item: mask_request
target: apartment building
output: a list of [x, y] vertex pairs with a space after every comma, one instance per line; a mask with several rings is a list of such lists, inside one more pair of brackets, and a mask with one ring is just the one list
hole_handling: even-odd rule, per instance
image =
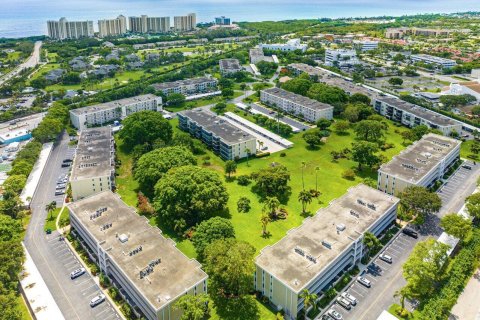
[[273, 88], [265, 89], [260, 92], [260, 101], [268, 105], [274, 106], [287, 113], [299, 116], [310, 122], [316, 122], [319, 118], [332, 119], [333, 117], [333, 106], [323, 103], [317, 101], [304, 96], [300, 95], [278, 88]]
[[243, 70], [238, 59], [220, 59], [219, 62], [220, 74], [225, 75], [232, 74]]
[[70, 118], [73, 126], [79, 130], [83, 130], [88, 127], [97, 126], [102, 126], [111, 123], [116, 120], [121, 120], [125, 118], [129, 115], [136, 112], [148, 110], [155, 111], [162, 111], [162, 98], [151, 94], [147, 94], [138, 96], [85, 107], [76, 109], [70, 110]]
[[337, 67], [351, 66], [360, 63], [355, 50], [347, 49], [327, 49], [325, 52], [325, 65], [330, 66], [339, 66]]
[[59, 40], [72, 39], [78, 39], [86, 37], [93, 37], [94, 35], [93, 21], [69, 21], [63, 17], [58, 21], [51, 20], [47, 21], [47, 25], [48, 35], [51, 39]]
[[130, 305], [137, 318], [152, 320], [176, 320], [181, 318], [182, 312], [173, 307], [178, 298], [187, 294], [194, 295], [207, 293], [207, 274], [201, 269], [201, 265], [194, 259], [190, 259], [177, 249], [174, 241], [163, 236], [161, 230], [156, 227], [151, 226], [146, 218], [137, 214], [134, 208], [127, 206], [118, 195], [110, 191], [105, 191], [68, 205], [72, 233], [77, 237], [92, 259], [99, 267], [102, 273], [106, 275], [111, 279], [112, 285], [119, 289], [119, 293]]
[[219, 16], [221, 17], [215, 17], [215, 24], [217, 25], [226, 26], [231, 25], [231, 19], [224, 16]]
[[104, 37], [113, 37], [122, 35], [126, 33], [127, 31], [127, 20], [125, 16], [121, 15], [114, 19], [108, 19], [100, 20], [98, 21], [99, 33], [99, 37], [103, 38]]
[[305, 288], [311, 293], [318, 294], [327, 289], [338, 275], [359, 263], [365, 252], [363, 242], [364, 234], [369, 231], [377, 236], [395, 221], [399, 199], [362, 184], [349, 189], [346, 194], [330, 203], [328, 207], [318, 210], [315, 216], [306, 218], [300, 226], [287, 232], [287, 235], [276, 243], [263, 248], [255, 260], [256, 269], [254, 277], [255, 290], [260, 291], [279, 310], [284, 310], [287, 319], [296, 319], [298, 314], [304, 307], [304, 302], [300, 295]]
[[377, 49], [378, 47], [379, 42], [377, 41], [360, 41], [354, 40], [353, 42], [355, 46], [359, 48], [362, 52], [365, 52]]
[[429, 187], [433, 186], [436, 181], [442, 178], [445, 173], [460, 157], [460, 151], [461, 141], [447, 137], [435, 134], [427, 134], [420, 140], [409, 146], [389, 162], [382, 165], [378, 171], [378, 179], [377, 186], [380, 191], [393, 195], [397, 195], [409, 186], [418, 186]]
[[287, 43], [275, 44], [261, 44], [260, 43], [259, 48], [263, 50], [264, 49], [279, 51], [294, 51], [299, 50], [303, 52], [307, 51], [308, 45], [306, 44], [301, 44], [301, 43], [300, 39], [291, 39], [286, 42]]
[[195, 13], [191, 13], [185, 16], [175, 16], [174, 19], [174, 30], [178, 32], [190, 31], [195, 30], [197, 22], [196, 21], [196, 15]]
[[462, 124], [455, 120], [435, 112], [397, 98], [389, 97], [377, 97], [374, 101], [374, 109], [380, 114], [389, 119], [399, 122], [408, 127], [414, 127], [418, 125], [425, 125], [432, 129], [436, 129], [442, 132], [444, 136], [449, 136], [454, 129], [458, 133], [462, 133]]
[[208, 77], [201, 77], [197, 78], [189, 79], [171, 82], [159, 83], [151, 85], [157, 91], [162, 91], [165, 96], [174, 93], [179, 93], [187, 96], [195, 94], [208, 92], [217, 88], [218, 81], [214, 78]]
[[274, 62], [272, 57], [264, 55], [263, 49], [259, 48], [253, 48], [249, 50], [249, 55], [250, 61], [252, 64], [256, 64], [261, 61], [272, 62]]
[[257, 145], [255, 137], [233, 125], [221, 117], [217, 116], [212, 112], [200, 109], [182, 111], [177, 114], [179, 121], [179, 127], [184, 131], [189, 132], [192, 136], [201, 140], [210, 148], [224, 160], [231, 160], [244, 158], [248, 156], [256, 154]]
[[106, 190], [111, 190], [115, 185], [114, 141], [113, 139], [111, 127], [103, 127], [101, 128], [92, 128], [81, 131], [76, 150], [76, 154], [72, 166], [72, 170], [70, 180], [73, 200], [75, 201]]
[[170, 17], [149, 17], [146, 15], [142, 15], [139, 17], [133, 16], [129, 17], [130, 32], [134, 33], [166, 33], [170, 31]]
[[472, 31], [469, 29], [442, 29], [420, 28], [411, 28], [403, 27], [401, 28], [388, 28], [385, 33], [385, 37], [391, 39], [400, 39], [407, 35], [417, 35], [431, 37], [445, 37], [449, 36], [454, 33], [460, 33], [467, 34]]
[[443, 68], [449, 68], [453, 67], [457, 64], [455, 60], [438, 57], [425, 54], [415, 54], [410, 56], [411, 61], [414, 62], [422, 62], [428, 64], [432, 64], [438, 67]]

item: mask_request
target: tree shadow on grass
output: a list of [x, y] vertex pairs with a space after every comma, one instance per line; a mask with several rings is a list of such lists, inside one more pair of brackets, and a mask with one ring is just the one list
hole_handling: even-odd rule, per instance
[[306, 211], [304, 212], [302, 211], [300, 215], [301, 215], [301, 217], [305, 218], [310, 217], [314, 215], [315, 214], [310, 211]]
[[260, 313], [254, 297], [249, 295], [238, 298], [233, 298], [229, 299], [218, 297], [213, 298], [217, 313], [220, 319], [231, 320], [243, 320], [250, 319], [248, 320], [260, 319]]
[[308, 145], [304, 148], [307, 150], [312, 151], [316, 151], [320, 150], [320, 146], [316, 145], [318, 146], [312, 145]]

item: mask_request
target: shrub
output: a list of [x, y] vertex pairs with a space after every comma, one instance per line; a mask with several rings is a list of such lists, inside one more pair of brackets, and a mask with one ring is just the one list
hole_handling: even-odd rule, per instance
[[280, 157], [286, 157], [286, 153], [285, 152], [281, 152], [280, 155]]
[[251, 182], [251, 180], [249, 176], [245, 175], [242, 175], [237, 177], [237, 183], [242, 186], [246, 186], [250, 184]]
[[238, 200], [237, 205], [237, 209], [239, 213], [245, 212], [244, 213], [250, 212], [249, 211], [251, 207], [249, 198], [243, 197], [242, 197]]
[[354, 171], [355, 170], [349, 169], [345, 170], [342, 174], [342, 177], [345, 179], [350, 180], [354, 180], [356, 175]]
[[262, 153], [256, 154], [256, 158], [261, 158], [266, 157], [270, 155], [270, 152], [264, 152]]

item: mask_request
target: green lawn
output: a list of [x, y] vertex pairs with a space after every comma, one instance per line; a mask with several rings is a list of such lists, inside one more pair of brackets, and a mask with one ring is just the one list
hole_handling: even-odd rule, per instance
[[21, 317], [20, 320], [30, 320], [33, 318], [31, 317], [24, 299], [23, 298], [21, 294], [18, 294], [17, 299], [17, 304], [18, 308], [21, 313]]
[[52, 211], [53, 212], [47, 214], [45, 226], [44, 224], [44, 231], [46, 231], [48, 229], [53, 230], [51, 231], [56, 230], [56, 219], [62, 208], [56, 208], [56, 209]]
[[467, 140], [469, 141], [465, 141], [461, 144], [460, 155], [463, 158], [474, 160], [476, 161], [478, 159], [478, 155], [476, 155], [472, 153], [470, 148], [474, 141], [472, 140]]
[[401, 308], [401, 306], [397, 304], [392, 304], [388, 310], [388, 312], [396, 317], [396, 318], [404, 320], [415, 320], [420, 319], [419, 316], [420, 315], [418, 311], [416, 310], [412, 311], [414, 312], [409, 312], [407, 316], [406, 317], [402, 317], [397, 314], [396, 311], [397, 310]]

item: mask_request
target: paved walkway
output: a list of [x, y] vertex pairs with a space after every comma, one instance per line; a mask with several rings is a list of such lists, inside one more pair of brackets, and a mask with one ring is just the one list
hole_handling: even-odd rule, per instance
[[45, 143], [43, 147], [38, 159], [34, 166], [34, 167], [28, 178], [25, 186], [19, 198], [23, 201], [24, 205], [29, 206], [30, 202], [33, 197], [49, 157], [53, 148], [53, 143]]
[[480, 269], [475, 272], [475, 273], [468, 283], [463, 292], [457, 301], [457, 304], [453, 308], [450, 315], [449, 320], [480, 320], [480, 303], [479, 305], [480, 297]]

